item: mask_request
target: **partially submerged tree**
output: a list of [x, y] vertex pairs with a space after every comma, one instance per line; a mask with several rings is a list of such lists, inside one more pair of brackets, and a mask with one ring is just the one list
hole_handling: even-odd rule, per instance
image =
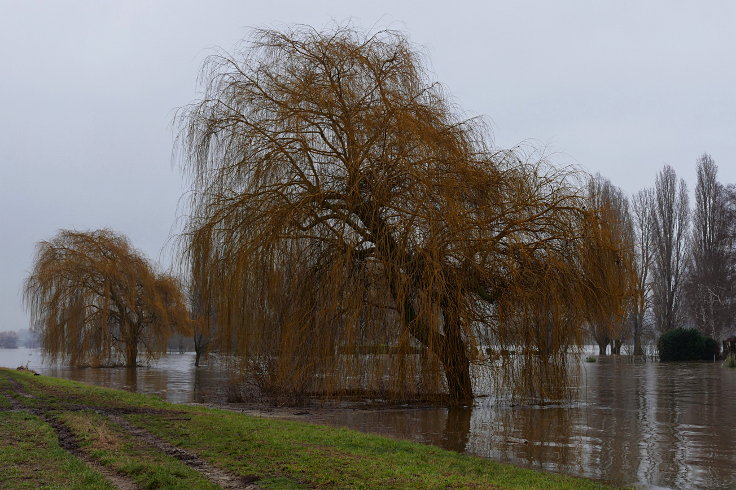
[[215, 331], [214, 316], [212, 313], [208, 313], [209, 309], [203, 304], [200, 290], [190, 286], [188, 293], [189, 299], [189, 307], [191, 314], [191, 330], [195, 353], [195, 367], [199, 367], [202, 357], [208, 355]]
[[653, 309], [658, 332], [661, 334], [680, 326], [683, 316], [682, 302], [683, 298], [683, 286], [687, 262], [687, 243], [689, 223], [689, 202], [686, 185], [683, 179], [677, 180], [676, 171], [666, 164], [656, 178], [651, 212], [653, 265], [651, 279]]
[[654, 193], [652, 189], [643, 189], [633, 196], [634, 263], [636, 280], [631, 309], [631, 316], [633, 343], [633, 352], [635, 356], [643, 355], [642, 338], [645, 326], [645, 321], [647, 312], [651, 306], [651, 287], [649, 279], [653, 256], [653, 233], [652, 229], [653, 223], [652, 217]]
[[605, 356], [607, 345], [611, 344], [611, 354], [620, 354], [623, 338], [627, 333], [625, 317], [629, 314], [635, 300], [636, 286], [634, 263], [634, 247], [633, 226], [628, 200], [621, 189], [613, 185], [608, 179], [597, 174], [588, 180], [587, 189], [588, 202], [594, 212], [595, 220], [590, 222], [592, 227], [583, 245], [584, 251], [582, 255], [585, 274], [589, 275], [589, 282], [599, 288], [599, 292], [596, 296], [601, 303], [598, 308], [590, 309], [589, 325], [592, 336], [600, 348], [598, 353]]
[[146, 260], [130, 246], [126, 238], [107, 230], [84, 232], [62, 230], [52, 240], [39, 242], [33, 269], [25, 283], [24, 300], [31, 314], [31, 323], [40, 334], [41, 347], [52, 360], [67, 360], [74, 366], [90, 365], [94, 366], [115, 364], [123, 361], [128, 368], [136, 366], [140, 353], [148, 360], [166, 352], [167, 339], [173, 331], [188, 331], [188, 316], [178, 281], [172, 277], [154, 272]]
[[728, 196], [726, 190], [717, 179], [717, 166], [707, 152], [698, 160], [691, 246], [691, 264], [686, 284], [687, 298], [691, 316], [697, 328], [703, 333], [717, 340], [721, 340], [733, 317], [733, 312], [730, 300], [733, 294], [731, 263], [733, 252], [729, 230], [729, 221]]
[[[460, 120], [437, 83], [430, 82], [414, 49], [401, 34], [389, 30], [366, 37], [346, 27], [324, 33], [302, 26], [288, 33], [260, 29], [241, 54], [210, 57], [203, 72], [205, 97], [181, 113], [183, 149], [193, 184], [190, 221], [183, 238], [194, 283], [202, 298], [205, 318], [216, 318], [220, 348], [237, 353], [276, 390], [330, 393], [353, 389], [372, 390], [398, 396], [445, 391], [454, 402], [467, 402], [484, 381], [478, 372], [471, 375], [471, 364], [484, 362], [483, 351], [518, 353], [514, 360], [501, 355], [505, 373], [540, 395], [543, 379], [562, 386], [566, 350], [582, 342], [583, 323], [603, 293], [581, 271], [581, 256], [591, 215], [570, 173], [523, 159], [516, 152], [491, 152], [487, 135], [479, 120]], [[518, 376], [520, 366], [534, 371]]]

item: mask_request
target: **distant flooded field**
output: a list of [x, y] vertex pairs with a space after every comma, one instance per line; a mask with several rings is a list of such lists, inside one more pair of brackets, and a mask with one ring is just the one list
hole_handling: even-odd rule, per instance
[[[499, 404], [488, 398], [480, 398], [474, 407], [453, 409], [437, 408], [353, 409], [285, 411], [294, 418], [409, 439], [514, 464], [593, 478], [619, 485], [635, 485], [643, 487], [701, 488], [736, 488], [736, 369], [724, 369], [718, 364], [694, 364], [630, 363], [627, 359], [610, 357], [583, 364], [579, 380], [580, 398], [571, 404], [546, 406], [514, 406]], [[136, 369], [135, 375], [123, 368], [81, 369], [43, 366], [38, 351], [26, 349], [0, 350], [0, 366], [13, 367], [26, 363], [43, 374], [158, 395], [171, 402], [221, 402], [225, 400], [227, 374], [214, 364], [194, 369], [193, 354], [174, 354], [152, 367]]]

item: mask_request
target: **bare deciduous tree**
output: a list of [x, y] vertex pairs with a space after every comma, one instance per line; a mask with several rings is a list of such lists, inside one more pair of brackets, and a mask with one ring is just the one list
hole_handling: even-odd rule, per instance
[[633, 355], [644, 355], [642, 344], [642, 337], [645, 326], [646, 313], [651, 306], [651, 286], [649, 280], [649, 276], [652, 265], [652, 251], [653, 234], [652, 227], [653, 221], [652, 217], [654, 194], [653, 189], [645, 189], [638, 192], [633, 199], [633, 203], [634, 259], [636, 282], [631, 311], [633, 342]]
[[683, 281], [687, 260], [687, 244], [689, 221], [689, 202], [686, 185], [682, 178], [678, 183], [676, 174], [672, 167], [665, 165], [656, 178], [651, 212], [652, 224], [653, 267], [651, 279], [652, 295], [652, 304], [658, 332], [661, 334], [678, 327], [682, 319], [682, 299]]
[[721, 339], [725, 329], [731, 321], [731, 311], [728, 299], [733, 289], [729, 275], [730, 244], [728, 224], [729, 213], [726, 190], [717, 180], [717, 166], [707, 152], [698, 160], [693, 219], [691, 264], [686, 287], [690, 312], [696, 326], [699, 330], [715, 339]]
[[[216, 317], [220, 348], [237, 353], [275, 389], [327, 393], [358, 389], [379, 391], [383, 396], [446, 392], [454, 402], [467, 402], [473, 395], [472, 363], [484, 363], [484, 351], [515, 351], [519, 356], [502, 362], [517, 383], [541, 392], [543, 378], [564, 386], [565, 350], [582, 342], [583, 325], [592, 308], [602, 307], [602, 289], [593, 287], [580, 268], [583, 244], [593, 218], [570, 173], [536, 162], [528, 163], [517, 152], [489, 150], [486, 133], [479, 120], [460, 121], [438, 84], [429, 80], [415, 50], [400, 33], [388, 31], [366, 36], [344, 27], [325, 33], [304, 26], [285, 33], [261, 29], [238, 56], [215, 56], [204, 66], [205, 97], [182, 112], [182, 146], [193, 183], [190, 221], [183, 238], [196, 289], [201, 293], [206, 318]], [[536, 374], [518, 375], [520, 362]]]
[[188, 330], [188, 316], [178, 282], [173, 277], [154, 273], [147, 261], [129, 245], [127, 239], [108, 230], [85, 232], [62, 230], [52, 240], [39, 242], [33, 269], [25, 283], [24, 300], [31, 314], [31, 323], [40, 333], [41, 347], [52, 360], [67, 360], [74, 366], [90, 365], [94, 366], [115, 364], [123, 360], [128, 367], [135, 367], [140, 353], [150, 360], [166, 352], [167, 339], [174, 330]]

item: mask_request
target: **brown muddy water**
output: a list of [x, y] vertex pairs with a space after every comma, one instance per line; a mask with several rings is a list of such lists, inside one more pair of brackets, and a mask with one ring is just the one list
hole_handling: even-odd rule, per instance
[[[344, 427], [432, 444], [448, 449], [524, 466], [591, 478], [618, 485], [630, 485], [645, 488], [736, 488], [736, 369], [721, 368], [719, 364], [631, 363], [627, 359], [610, 357], [583, 364], [580, 379], [580, 398], [573, 403], [548, 406], [515, 406], [481, 397], [473, 407], [452, 409], [436, 408], [348, 409], [264, 410], [263, 415], [278, 416]], [[38, 351], [26, 349], [0, 350], [0, 366], [14, 367], [27, 364], [41, 373], [105, 386], [155, 394], [174, 403], [221, 403], [225, 400], [227, 374], [214, 365], [194, 369], [192, 354], [175, 354], [151, 367], [137, 369], [133, 374], [123, 368], [89, 369], [43, 366]]]

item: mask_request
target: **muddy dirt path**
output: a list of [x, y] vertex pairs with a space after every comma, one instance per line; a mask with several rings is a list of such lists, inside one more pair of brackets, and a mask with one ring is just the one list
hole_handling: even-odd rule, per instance
[[[69, 453], [82, 461], [90, 468], [100, 474], [113, 486], [119, 490], [138, 490], [142, 488], [131, 479], [124, 475], [120, 474], [96, 461], [80, 449], [79, 442], [72, 431], [58, 419], [47, 411], [36, 408], [27, 407], [15, 397], [11, 396], [6, 398], [8, 398], [15, 411], [23, 411], [37, 416], [46, 422], [56, 433], [58, 438], [59, 446]], [[14, 379], [10, 379], [14, 391], [20, 398], [33, 399], [35, 396], [27, 392], [21, 384]]]
[[254, 482], [261, 479], [257, 476], [236, 476], [212, 465], [195, 455], [173, 445], [145, 430], [130, 423], [122, 417], [111, 412], [99, 411], [116, 424], [122, 428], [129, 434], [143, 441], [147, 444], [154, 447], [168, 455], [175, 458], [201, 474], [210, 481], [226, 489], [245, 489], [252, 490], [260, 488]]
[[[160, 415], [169, 412], [158, 410], [131, 408], [120, 409], [82, 404], [66, 403], [61, 410], [73, 412], [84, 410], [91, 410], [110, 419], [112, 423], [119, 427], [126, 433], [146, 445], [151, 446], [185, 464], [202, 475], [205, 479], [225, 489], [236, 489], [255, 490], [261, 488], [255, 483], [261, 478], [256, 475], [241, 476], [232, 474], [210, 464], [196, 455], [175, 446], [147, 431], [128, 422], [122, 415], [129, 413], [148, 413]], [[101, 464], [83, 451], [73, 431], [50, 411], [24, 405], [22, 400], [37, 398], [25, 389], [21, 383], [11, 378], [7, 378], [12, 385], [15, 396], [7, 397], [15, 411], [24, 411], [38, 416], [53, 428], [57, 434], [60, 447], [83, 461], [91, 468], [104, 476], [112, 485], [121, 490], [132, 490], [141, 488], [133, 480]]]

